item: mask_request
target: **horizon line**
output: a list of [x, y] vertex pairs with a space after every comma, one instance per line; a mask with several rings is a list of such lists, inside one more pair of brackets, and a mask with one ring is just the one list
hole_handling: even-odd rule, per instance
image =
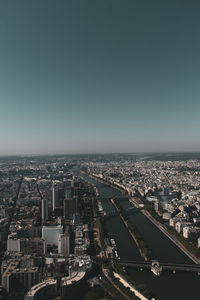
[[29, 157], [52, 156], [58, 156], [83, 155], [107, 155], [126, 154], [148, 154], [160, 154], [158, 153], [165, 154], [176, 154], [181, 153], [185, 154], [190, 153], [199, 153], [200, 155], [200, 150], [196, 150], [194, 151], [148, 151], [142, 152], [144, 151], [130, 152], [97, 152], [91, 153], [93, 152], [77, 153], [63, 153], [59, 154], [57, 153], [53, 153], [33, 154], [35, 153], [30, 154], [26, 153], [27, 154], [0, 154], [0, 157]]

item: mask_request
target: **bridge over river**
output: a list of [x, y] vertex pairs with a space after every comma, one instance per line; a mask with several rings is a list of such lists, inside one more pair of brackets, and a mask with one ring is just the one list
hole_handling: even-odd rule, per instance
[[[130, 267], [140, 268], [145, 269], [151, 269], [152, 263], [151, 261], [136, 261], [124, 260], [113, 258], [95, 258], [97, 257], [93, 258], [94, 262], [102, 264], [105, 263], [118, 263], [123, 266]], [[187, 271], [200, 273], [200, 264], [183, 264], [167, 263], [161, 262], [160, 265], [164, 270], [181, 271]]]
[[[141, 210], [143, 208], [130, 207], [126, 209], [124, 209], [124, 213], [125, 211], [127, 216], [128, 216], [133, 214]], [[119, 216], [119, 212], [117, 210], [115, 211], [108, 212], [103, 216], [104, 220], [106, 220], [110, 218], [115, 216]]]

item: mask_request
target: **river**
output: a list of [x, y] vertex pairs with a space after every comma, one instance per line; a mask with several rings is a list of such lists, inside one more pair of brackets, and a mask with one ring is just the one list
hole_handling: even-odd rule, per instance
[[[200, 300], [199, 290], [200, 278], [196, 273], [188, 272], [177, 272], [174, 274], [170, 271], [164, 271], [160, 277], [156, 277], [150, 270], [144, 270], [142, 271], [128, 267], [127, 272], [132, 279], [138, 284], [144, 284], [147, 288], [157, 300]], [[189, 258], [144, 215], [138, 211], [129, 216], [130, 221], [136, 226], [152, 251], [154, 256], [161, 262], [182, 263], [193, 263]], [[105, 229], [112, 234], [116, 242], [118, 253], [121, 259], [134, 260], [143, 260], [134, 241], [132, 239], [125, 226], [119, 216], [109, 217], [105, 222]], [[132, 206], [127, 198], [119, 191], [84, 174], [81, 174], [82, 177], [97, 187], [104, 211], [108, 213], [116, 210], [110, 201], [111, 198], [115, 197], [119, 200], [121, 205], [125, 208]]]

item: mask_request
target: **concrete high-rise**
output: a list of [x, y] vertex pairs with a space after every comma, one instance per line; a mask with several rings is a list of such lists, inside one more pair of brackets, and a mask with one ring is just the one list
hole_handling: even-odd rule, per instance
[[52, 207], [54, 213], [55, 210], [56, 205], [57, 207], [58, 199], [58, 187], [57, 185], [53, 183], [52, 188]]
[[43, 221], [48, 220], [48, 200], [46, 199], [42, 199], [42, 219]]
[[70, 236], [68, 230], [63, 234], [60, 234], [58, 240], [58, 253], [63, 255], [65, 256], [69, 256], [70, 250]]
[[48, 244], [54, 244], [58, 246], [58, 239], [60, 234], [63, 234], [63, 226], [61, 225], [57, 225], [59, 226], [43, 226], [42, 229], [42, 239], [44, 239], [47, 245]]

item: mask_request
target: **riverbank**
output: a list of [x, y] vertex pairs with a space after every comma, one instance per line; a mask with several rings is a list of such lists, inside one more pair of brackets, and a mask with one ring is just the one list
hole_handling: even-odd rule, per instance
[[144, 209], [145, 210], [141, 210], [141, 214], [142, 213], [160, 230], [170, 239], [173, 243], [187, 255], [195, 264], [199, 264], [200, 262], [200, 260], [197, 258], [182, 245], [180, 241], [175, 237], [171, 235], [163, 225], [153, 218], [149, 212]]
[[136, 296], [140, 299], [143, 300], [149, 300], [145, 297], [137, 290], [131, 285], [119, 274], [115, 272], [113, 273], [116, 278], [119, 279], [119, 280], [125, 287], [130, 289], [135, 295]]
[[121, 192], [127, 193], [127, 192], [124, 188], [120, 187], [115, 184], [109, 182], [95, 174], [88, 173], [84, 171], [81, 170], [81, 173], [85, 174], [92, 178], [95, 178], [98, 182], [103, 183], [104, 183], [109, 186], [114, 188]]
[[[147, 211], [145, 209], [140, 212], [144, 215], [166, 236], [185, 254], [196, 264], [198, 264], [200, 263], [200, 259], [199, 259], [188, 250], [177, 238], [171, 235], [168, 231], [161, 223], [154, 219], [152, 215]], [[116, 187], [115, 185], [105, 180], [94, 174], [90, 174], [85, 172], [85, 174], [86, 174], [92, 178], [93, 177], [100, 182], [105, 184], [121, 192], [127, 192], [127, 191], [121, 188]], [[133, 202], [132, 204], [134, 205]]]
[[125, 292], [120, 289], [120, 287], [118, 287], [109, 275], [109, 273], [107, 269], [103, 268], [102, 267], [102, 271], [105, 277], [110, 283], [119, 293], [120, 294], [122, 295], [124, 299], [130, 300], [132, 299], [128, 297], [125, 293]]
[[140, 246], [140, 243], [136, 237], [133, 231], [133, 230], [130, 229], [130, 225], [126, 219], [124, 217], [121, 210], [120, 209], [113, 199], [111, 199], [111, 201], [112, 203], [119, 213], [121, 218], [129, 233], [136, 244], [141, 255], [144, 259], [146, 261], [147, 261], [149, 257], [144, 253], [144, 249]]

